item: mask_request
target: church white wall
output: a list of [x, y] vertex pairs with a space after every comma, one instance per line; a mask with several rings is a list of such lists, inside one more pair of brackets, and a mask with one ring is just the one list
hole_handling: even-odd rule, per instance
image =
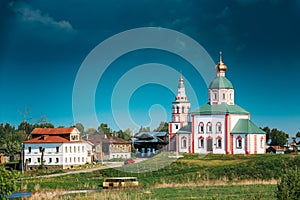
[[[225, 154], [225, 115], [195, 115], [194, 118], [193, 131], [194, 129], [194, 139], [193, 137], [194, 143], [194, 149], [195, 153], [199, 153], [204, 154], [211, 152], [212, 151], [207, 151], [208, 145], [207, 139], [212, 137], [212, 145], [213, 143], [212, 149], [213, 147], [212, 152], [216, 154]], [[204, 132], [202, 133], [198, 133], [198, 127], [201, 121], [204, 125]], [[222, 137], [221, 148], [217, 148], [217, 139], [218, 137]], [[208, 122], [212, 124], [212, 131], [208, 132], [207, 126]], [[201, 147], [199, 138], [203, 136], [204, 140], [203, 147]], [[221, 123], [221, 132], [217, 132], [217, 123]]]
[[[246, 142], [246, 134], [233, 134], [233, 154], [246, 154], [246, 147], [247, 149]], [[240, 137], [242, 138], [242, 146], [239, 148], [237, 144], [237, 138]]]
[[[177, 134], [177, 142], [178, 140], [176, 147], [177, 145], [177, 151], [183, 153], [188, 153], [191, 148], [192, 148], [191, 143], [191, 139], [190, 135], [192, 134]], [[182, 140], [186, 140], [186, 144], [184, 147], [184, 141]]]

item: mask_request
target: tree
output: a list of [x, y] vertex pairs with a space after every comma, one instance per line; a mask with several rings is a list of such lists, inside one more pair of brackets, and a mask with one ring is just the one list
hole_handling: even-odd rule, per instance
[[150, 127], [145, 127], [141, 126], [139, 130], [139, 134], [141, 132], [150, 132]]
[[88, 128], [85, 133], [88, 135], [91, 135], [98, 132], [97, 131], [95, 128]]
[[300, 131], [296, 133], [296, 137], [300, 137]]
[[270, 138], [270, 133], [271, 131], [269, 127], [267, 126], [263, 128], [261, 128], [266, 134], [266, 141], [267, 141], [272, 138]]
[[294, 169], [287, 170], [282, 176], [280, 183], [278, 183], [277, 188], [278, 189], [276, 193], [277, 193], [277, 199], [282, 200], [293, 200], [300, 199], [300, 171], [298, 168], [294, 168]]
[[75, 126], [79, 131], [80, 133], [84, 133], [84, 127], [82, 123], [76, 123]]
[[124, 132], [121, 130], [120, 130], [116, 132], [116, 136], [125, 140], [129, 141], [130, 139], [130, 135], [125, 132]]
[[157, 132], [168, 132], [168, 128], [169, 124], [166, 122], [160, 122], [159, 126], [155, 129], [152, 131]]
[[271, 144], [273, 146], [283, 146], [285, 145], [287, 141], [287, 137], [288, 135], [284, 132], [275, 128], [273, 128], [270, 133], [270, 138], [272, 139]]
[[113, 132], [111, 130], [106, 123], [101, 123], [99, 127], [98, 128], [98, 132], [102, 134], [110, 134]]
[[16, 191], [17, 187], [17, 185], [15, 179], [19, 178], [20, 177], [20, 173], [19, 172], [14, 170], [10, 171], [5, 169], [4, 166], [0, 166], [0, 199], [6, 199], [6, 196], [12, 194], [12, 192]]

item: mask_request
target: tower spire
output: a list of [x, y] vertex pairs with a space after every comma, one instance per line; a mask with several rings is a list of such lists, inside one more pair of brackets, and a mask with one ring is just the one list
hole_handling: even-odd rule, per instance
[[217, 76], [225, 76], [225, 71], [227, 70], [227, 66], [223, 63], [222, 51], [219, 52], [220, 56], [219, 61], [215, 68], [217, 72]]

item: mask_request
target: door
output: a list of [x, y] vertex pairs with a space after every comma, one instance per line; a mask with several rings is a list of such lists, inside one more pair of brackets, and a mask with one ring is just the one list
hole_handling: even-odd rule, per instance
[[207, 139], [207, 151], [213, 151], [212, 139]]

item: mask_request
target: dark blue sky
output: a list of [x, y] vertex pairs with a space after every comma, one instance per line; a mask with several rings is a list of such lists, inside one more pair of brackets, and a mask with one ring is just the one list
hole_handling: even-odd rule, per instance
[[[261, 126], [277, 127], [292, 135], [299, 131], [300, 109], [299, 75], [300, 71], [300, 0], [209, 0], [205, 1], [193, 0], [142, 0], [120, 1], [109, 0], [105, 1], [31, 1], [0, 1], [0, 88], [1, 92], [0, 105], [0, 123], [8, 122], [16, 125], [23, 121], [19, 111], [29, 110], [27, 118], [38, 118], [43, 115], [47, 116], [48, 120], [56, 125], [73, 125], [72, 96], [73, 88], [77, 73], [86, 56], [101, 42], [120, 32], [141, 27], [161, 27], [176, 30], [192, 38], [202, 45], [216, 63], [218, 60], [218, 51], [223, 50], [225, 64], [228, 66], [227, 76], [233, 83], [235, 90], [235, 102], [250, 112], [252, 121]], [[152, 49], [133, 51], [122, 56], [109, 66], [99, 81], [95, 97], [95, 109], [99, 122], [107, 122], [115, 131], [119, 129], [111, 113], [111, 96], [116, 84], [121, 77], [136, 66], [148, 63], [161, 63], [178, 71], [182, 70], [184, 76], [188, 79], [197, 95], [200, 105], [207, 102], [207, 87], [201, 77], [196, 75], [189, 63], [174, 54]], [[153, 118], [161, 119], [156, 115], [164, 110], [168, 121], [170, 120], [171, 106], [174, 97], [170, 89], [156, 84], [148, 84], [140, 87], [130, 96], [129, 105], [131, 116], [137, 125], [147, 126], [151, 121], [148, 111], [152, 105], [161, 104]], [[86, 128], [98, 125], [94, 124], [85, 124]], [[176, 81], [174, 87], [178, 86]]]

